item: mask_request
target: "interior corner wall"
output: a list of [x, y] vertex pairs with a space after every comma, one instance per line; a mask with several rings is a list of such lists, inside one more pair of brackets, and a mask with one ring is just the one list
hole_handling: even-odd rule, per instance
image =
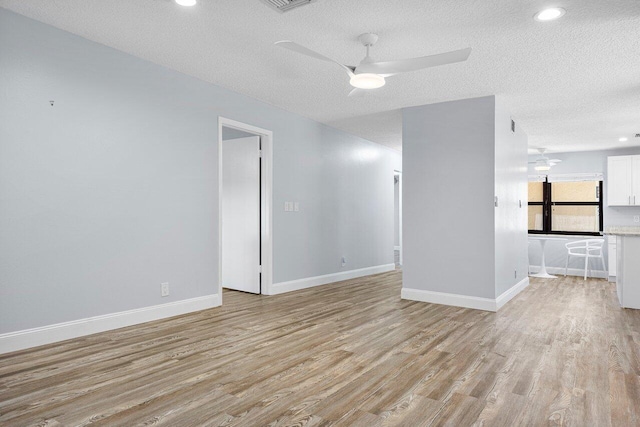
[[497, 96], [495, 114], [495, 194], [498, 199], [498, 205], [495, 209], [495, 276], [496, 298], [528, 278], [528, 259], [527, 208], [528, 186], [527, 169], [528, 139], [526, 134], [518, 124], [515, 125], [515, 133], [511, 129], [511, 115]]
[[495, 96], [490, 96], [409, 108], [403, 110], [403, 242], [404, 255], [403, 276], [403, 292], [408, 289], [420, 292], [434, 292], [495, 299], [494, 271], [495, 267], [494, 210], [494, 170]]
[[[393, 265], [393, 173], [401, 161], [397, 152], [264, 103], [93, 42], [0, 8], [0, 198], [0, 334], [192, 299], [218, 293], [218, 116], [224, 117], [273, 131], [273, 277], [274, 283], [384, 265]], [[283, 212], [284, 201], [299, 201], [300, 212]], [[170, 282], [170, 296], [161, 298], [160, 283]]]

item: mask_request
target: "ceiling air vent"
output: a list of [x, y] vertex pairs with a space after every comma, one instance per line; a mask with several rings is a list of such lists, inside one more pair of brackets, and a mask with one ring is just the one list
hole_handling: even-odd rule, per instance
[[282, 13], [289, 11], [300, 6], [306, 5], [315, 1], [316, 0], [261, 0], [270, 7]]

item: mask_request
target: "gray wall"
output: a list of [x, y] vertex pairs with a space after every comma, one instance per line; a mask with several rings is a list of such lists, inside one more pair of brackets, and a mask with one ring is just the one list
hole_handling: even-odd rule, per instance
[[395, 183], [395, 176], [394, 179], [394, 246], [400, 246], [400, 239], [399, 224], [400, 220], [399, 213], [399, 202], [400, 196], [399, 185], [399, 181]]
[[[399, 169], [400, 159], [396, 152], [252, 99], [0, 9], [0, 117], [0, 333], [2, 333], [217, 293], [218, 223], [217, 119], [219, 115], [274, 131], [274, 283], [393, 262], [393, 169]], [[300, 213], [283, 212], [284, 201], [299, 200]], [[171, 284], [171, 297], [160, 298], [160, 283], [167, 281]], [[348, 259], [347, 267], [339, 266], [342, 255]]]
[[495, 97], [479, 98], [403, 109], [403, 240], [404, 258], [403, 287], [407, 288], [489, 298], [495, 298], [494, 270], [495, 266], [494, 211], [494, 169]]
[[[640, 215], [640, 207], [607, 207], [607, 157], [611, 156], [640, 154], [640, 147], [623, 149], [564, 153], [557, 153], [547, 154], [551, 158], [557, 158], [563, 161], [553, 167], [549, 174], [590, 173], [604, 173], [604, 202], [603, 216], [604, 226], [637, 226], [638, 224], [633, 222], [633, 215]], [[584, 239], [583, 235], [564, 242], [547, 242], [545, 261], [548, 267], [560, 267], [564, 268], [566, 260], [566, 253], [565, 242]], [[531, 265], [540, 266], [540, 245], [536, 242], [531, 242], [530, 247], [529, 260]], [[583, 269], [583, 261], [577, 258], [570, 261], [569, 267]], [[601, 264], [596, 260], [590, 260], [593, 269], [602, 270]], [[529, 165], [529, 174], [539, 174], [534, 169], [534, 165]], [[529, 161], [535, 160], [538, 156], [531, 154]], [[608, 250], [605, 245], [605, 252]]]
[[224, 141], [228, 140], [248, 137], [255, 136], [255, 135], [250, 133], [235, 129], [224, 126], [222, 130], [222, 137]]
[[497, 97], [495, 115], [495, 193], [499, 201], [498, 206], [495, 210], [495, 266], [496, 296], [500, 295], [528, 276], [527, 204], [528, 182], [526, 169], [528, 138], [521, 128], [516, 125], [515, 132], [511, 132], [511, 116], [499, 98]]

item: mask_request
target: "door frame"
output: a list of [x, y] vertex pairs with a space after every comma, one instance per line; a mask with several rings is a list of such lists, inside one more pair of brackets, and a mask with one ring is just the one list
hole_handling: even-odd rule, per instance
[[399, 245], [399, 265], [402, 266], [403, 264], [403, 238], [402, 215], [402, 171], [394, 170], [393, 175], [398, 177], [398, 227], [399, 237], [398, 241]]
[[270, 295], [272, 284], [272, 262], [273, 258], [272, 249], [273, 209], [272, 202], [273, 184], [272, 180], [273, 160], [273, 132], [268, 130], [220, 116], [218, 116], [218, 294], [222, 305], [222, 239], [223, 226], [222, 211], [222, 163], [223, 159], [222, 148], [223, 137], [222, 133], [223, 127], [244, 131], [261, 137], [261, 189], [261, 225], [261, 294]]

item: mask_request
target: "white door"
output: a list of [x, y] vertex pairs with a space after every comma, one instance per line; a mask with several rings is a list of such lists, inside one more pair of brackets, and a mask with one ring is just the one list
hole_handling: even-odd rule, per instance
[[261, 206], [260, 195], [260, 141], [259, 136], [227, 140], [222, 142], [222, 163], [223, 167], [222, 194], [222, 284], [224, 288], [260, 294], [260, 210]]
[[607, 183], [608, 195], [607, 204], [610, 206], [627, 206], [632, 204], [632, 182], [631, 180], [632, 156], [613, 156], [608, 158], [608, 166], [607, 175], [608, 185]]
[[631, 203], [637, 206], [640, 206], [640, 155], [633, 155], [632, 158], [632, 198]]

